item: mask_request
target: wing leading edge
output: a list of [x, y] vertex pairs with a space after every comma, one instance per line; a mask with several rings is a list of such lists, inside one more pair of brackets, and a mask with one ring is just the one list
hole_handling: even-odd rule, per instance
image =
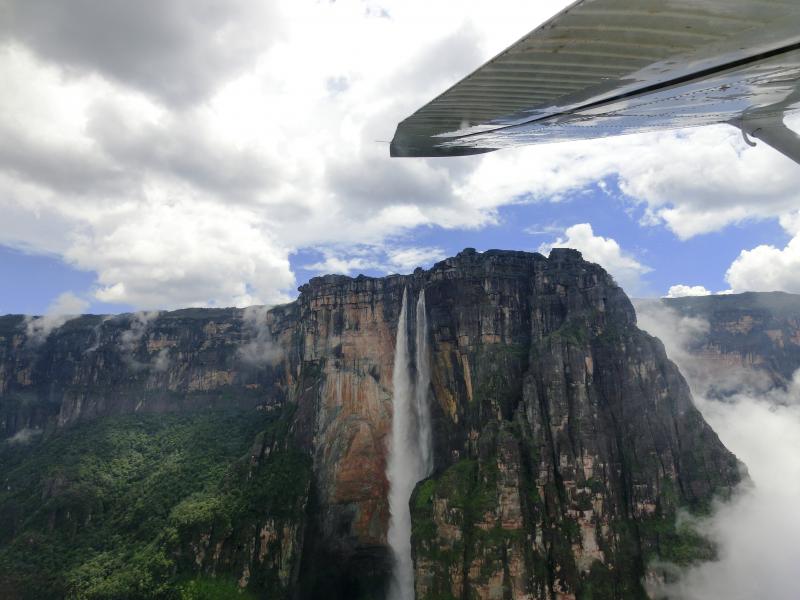
[[529, 34], [400, 123], [391, 145], [391, 156], [456, 156], [490, 151], [510, 146], [590, 138], [728, 122], [800, 162], [800, 139], [783, 125], [784, 115], [800, 108], [800, 7], [795, 0], [580, 0]]

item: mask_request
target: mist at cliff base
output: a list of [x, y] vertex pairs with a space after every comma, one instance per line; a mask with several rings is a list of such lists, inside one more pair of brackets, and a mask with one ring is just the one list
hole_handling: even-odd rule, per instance
[[704, 324], [696, 319], [683, 317], [658, 302], [637, 303], [639, 327], [662, 339], [670, 358], [677, 363], [692, 388], [695, 404], [722, 441], [747, 467], [752, 484], [741, 486], [730, 502], [716, 502], [711, 517], [695, 520], [696, 529], [716, 543], [719, 560], [680, 570], [677, 581], [660, 590], [664, 597], [673, 600], [751, 600], [761, 598], [773, 600], [798, 600], [797, 575], [800, 559], [797, 543], [800, 535], [800, 424], [800, 386], [792, 386], [788, 391], [752, 392], [753, 386], [743, 386], [747, 393], [734, 394], [723, 401], [704, 397], [707, 385], [723, 374], [698, 373], [686, 349], [691, 336], [702, 330]]

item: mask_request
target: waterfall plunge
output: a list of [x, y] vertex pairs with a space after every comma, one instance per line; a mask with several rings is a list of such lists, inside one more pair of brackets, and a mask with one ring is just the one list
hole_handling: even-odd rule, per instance
[[420, 291], [416, 307], [416, 362], [415, 406], [417, 422], [419, 458], [420, 462], [419, 478], [414, 483], [430, 475], [433, 469], [432, 432], [428, 395], [430, 384], [430, 368], [428, 338], [428, 331], [424, 289]]
[[394, 362], [393, 387], [393, 413], [390, 445], [387, 466], [387, 477], [390, 485], [389, 496], [390, 519], [387, 540], [393, 554], [394, 563], [388, 598], [392, 600], [413, 600], [415, 595], [413, 565], [411, 555], [411, 518], [409, 506], [410, 497], [416, 483], [430, 474], [433, 468], [432, 433], [428, 395], [430, 372], [427, 323], [424, 290], [420, 292], [416, 307], [415, 348], [416, 379], [412, 386], [407, 317], [407, 290], [404, 290], [398, 326]]

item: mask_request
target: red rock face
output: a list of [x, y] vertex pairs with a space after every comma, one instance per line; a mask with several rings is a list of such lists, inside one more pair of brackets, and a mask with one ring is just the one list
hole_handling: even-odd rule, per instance
[[346, 536], [365, 546], [385, 545], [388, 516], [386, 468], [387, 438], [391, 421], [391, 388], [396, 318], [393, 305], [386, 316], [381, 286], [376, 289], [360, 289], [356, 286], [342, 285], [342, 279], [332, 277], [320, 282], [310, 296], [301, 298], [301, 318], [304, 340], [304, 361], [322, 361], [322, 384], [314, 424], [314, 454], [317, 479], [322, 504], [330, 514], [322, 516], [329, 532], [346, 530]]

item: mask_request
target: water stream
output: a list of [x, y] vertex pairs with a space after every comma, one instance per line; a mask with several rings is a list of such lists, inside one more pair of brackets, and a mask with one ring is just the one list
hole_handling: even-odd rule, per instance
[[424, 291], [420, 292], [416, 305], [415, 324], [415, 378], [412, 384], [412, 368], [408, 335], [408, 291], [404, 289], [396, 339], [393, 381], [393, 413], [387, 470], [387, 477], [390, 485], [389, 496], [390, 519], [387, 540], [393, 555], [393, 570], [388, 596], [389, 600], [414, 600], [414, 578], [411, 554], [411, 520], [409, 501], [416, 483], [429, 475], [433, 468], [432, 433], [428, 396], [430, 373], [427, 321]]
[[420, 291], [416, 307], [416, 360], [415, 405], [417, 414], [420, 469], [420, 476], [417, 481], [430, 475], [433, 469], [432, 434], [430, 408], [428, 397], [430, 382], [430, 365], [428, 339], [428, 331], [424, 288]]

